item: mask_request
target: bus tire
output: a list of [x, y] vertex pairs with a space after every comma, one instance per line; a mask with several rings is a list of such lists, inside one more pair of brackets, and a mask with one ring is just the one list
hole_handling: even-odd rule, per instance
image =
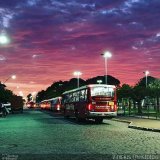
[[101, 124], [103, 122], [103, 118], [99, 117], [97, 118], [95, 118], [96, 125], [97, 124]]

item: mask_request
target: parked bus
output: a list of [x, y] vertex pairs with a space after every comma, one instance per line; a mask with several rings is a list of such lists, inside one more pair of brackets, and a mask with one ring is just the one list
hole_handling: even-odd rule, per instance
[[61, 101], [62, 97], [56, 97], [54, 98], [41, 101], [40, 106], [41, 109], [45, 109], [55, 111], [60, 111], [61, 107]]
[[51, 99], [50, 98], [51, 106], [51, 110], [54, 111], [60, 111], [61, 107], [61, 101], [62, 97], [56, 97]]
[[40, 107], [41, 109], [45, 109], [50, 110], [51, 108], [51, 102], [47, 100], [44, 100], [40, 102]]
[[92, 84], [94, 85], [89, 85], [85, 86], [72, 90], [64, 92], [62, 96], [62, 104], [63, 112], [65, 117], [71, 117], [75, 116], [78, 121], [84, 119], [94, 119], [96, 123], [102, 123], [104, 118], [111, 118], [117, 116], [117, 104], [116, 91], [116, 87], [112, 85], [106, 85], [96, 84]]
[[28, 108], [36, 108], [36, 106], [35, 102], [31, 101], [29, 102], [27, 102], [26, 105]]

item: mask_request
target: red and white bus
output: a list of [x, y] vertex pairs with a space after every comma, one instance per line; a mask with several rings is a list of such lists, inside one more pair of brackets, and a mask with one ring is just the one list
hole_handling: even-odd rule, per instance
[[62, 97], [56, 97], [51, 99], [50, 100], [51, 106], [51, 110], [54, 111], [60, 111], [61, 109], [61, 101]]
[[61, 107], [61, 101], [62, 97], [56, 97], [54, 98], [41, 101], [40, 106], [41, 109], [45, 109], [55, 111], [60, 111]]
[[26, 105], [28, 108], [36, 108], [37, 107], [35, 102], [31, 101], [29, 102], [27, 102]]
[[92, 84], [94, 85], [90, 85], [84, 86], [79, 88], [64, 92], [62, 96], [62, 107], [64, 114], [65, 117], [76, 117], [77, 120], [88, 119], [95, 119], [95, 122], [98, 123], [102, 123], [104, 118], [111, 118], [117, 116], [117, 104], [116, 91], [116, 87], [113, 85], [108, 85], [96, 84]]
[[50, 110], [51, 108], [51, 104], [48, 100], [44, 100], [40, 102], [40, 107], [41, 109], [45, 109]]

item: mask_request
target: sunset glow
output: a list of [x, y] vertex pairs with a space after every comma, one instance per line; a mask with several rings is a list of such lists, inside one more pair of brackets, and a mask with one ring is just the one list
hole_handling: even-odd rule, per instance
[[[133, 85], [141, 78], [144, 77], [144, 71], [149, 70], [152, 77], [160, 78], [160, 18], [160, 1], [156, 0], [152, 1], [144, 0], [92, 0], [28, 0], [6, 0], [0, 2], [0, 32], [5, 31], [10, 38], [10, 43], [4, 45], [0, 44], [0, 81], [4, 81], [11, 74], [15, 73], [17, 77], [14, 81], [8, 81], [6, 84], [7, 88], [13, 90], [17, 94], [25, 95], [45, 89], [55, 81], [64, 80], [68, 80], [74, 77], [73, 72], [79, 69], [84, 75], [80, 78], [87, 79], [96, 76], [105, 74], [104, 65], [104, 57], [100, 55], [106, 51], [112, 52], [112, 57], [108, 62], [108, 74], [113, 76], [121, 81], [121, 84], [126, 83]], [[0, 37], [0, 41], [5, 40]], [[15, 87], [20, 86], [20, 90]]]

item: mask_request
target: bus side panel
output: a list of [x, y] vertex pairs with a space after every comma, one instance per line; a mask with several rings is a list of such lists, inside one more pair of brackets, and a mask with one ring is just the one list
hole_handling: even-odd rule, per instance
[[86, 118], [87, 116], [86, 111], [87, 101], [85, 101], [81, 102], [75, 103], [75, 115], [77, 111], [78, 113], [79, 118]]

